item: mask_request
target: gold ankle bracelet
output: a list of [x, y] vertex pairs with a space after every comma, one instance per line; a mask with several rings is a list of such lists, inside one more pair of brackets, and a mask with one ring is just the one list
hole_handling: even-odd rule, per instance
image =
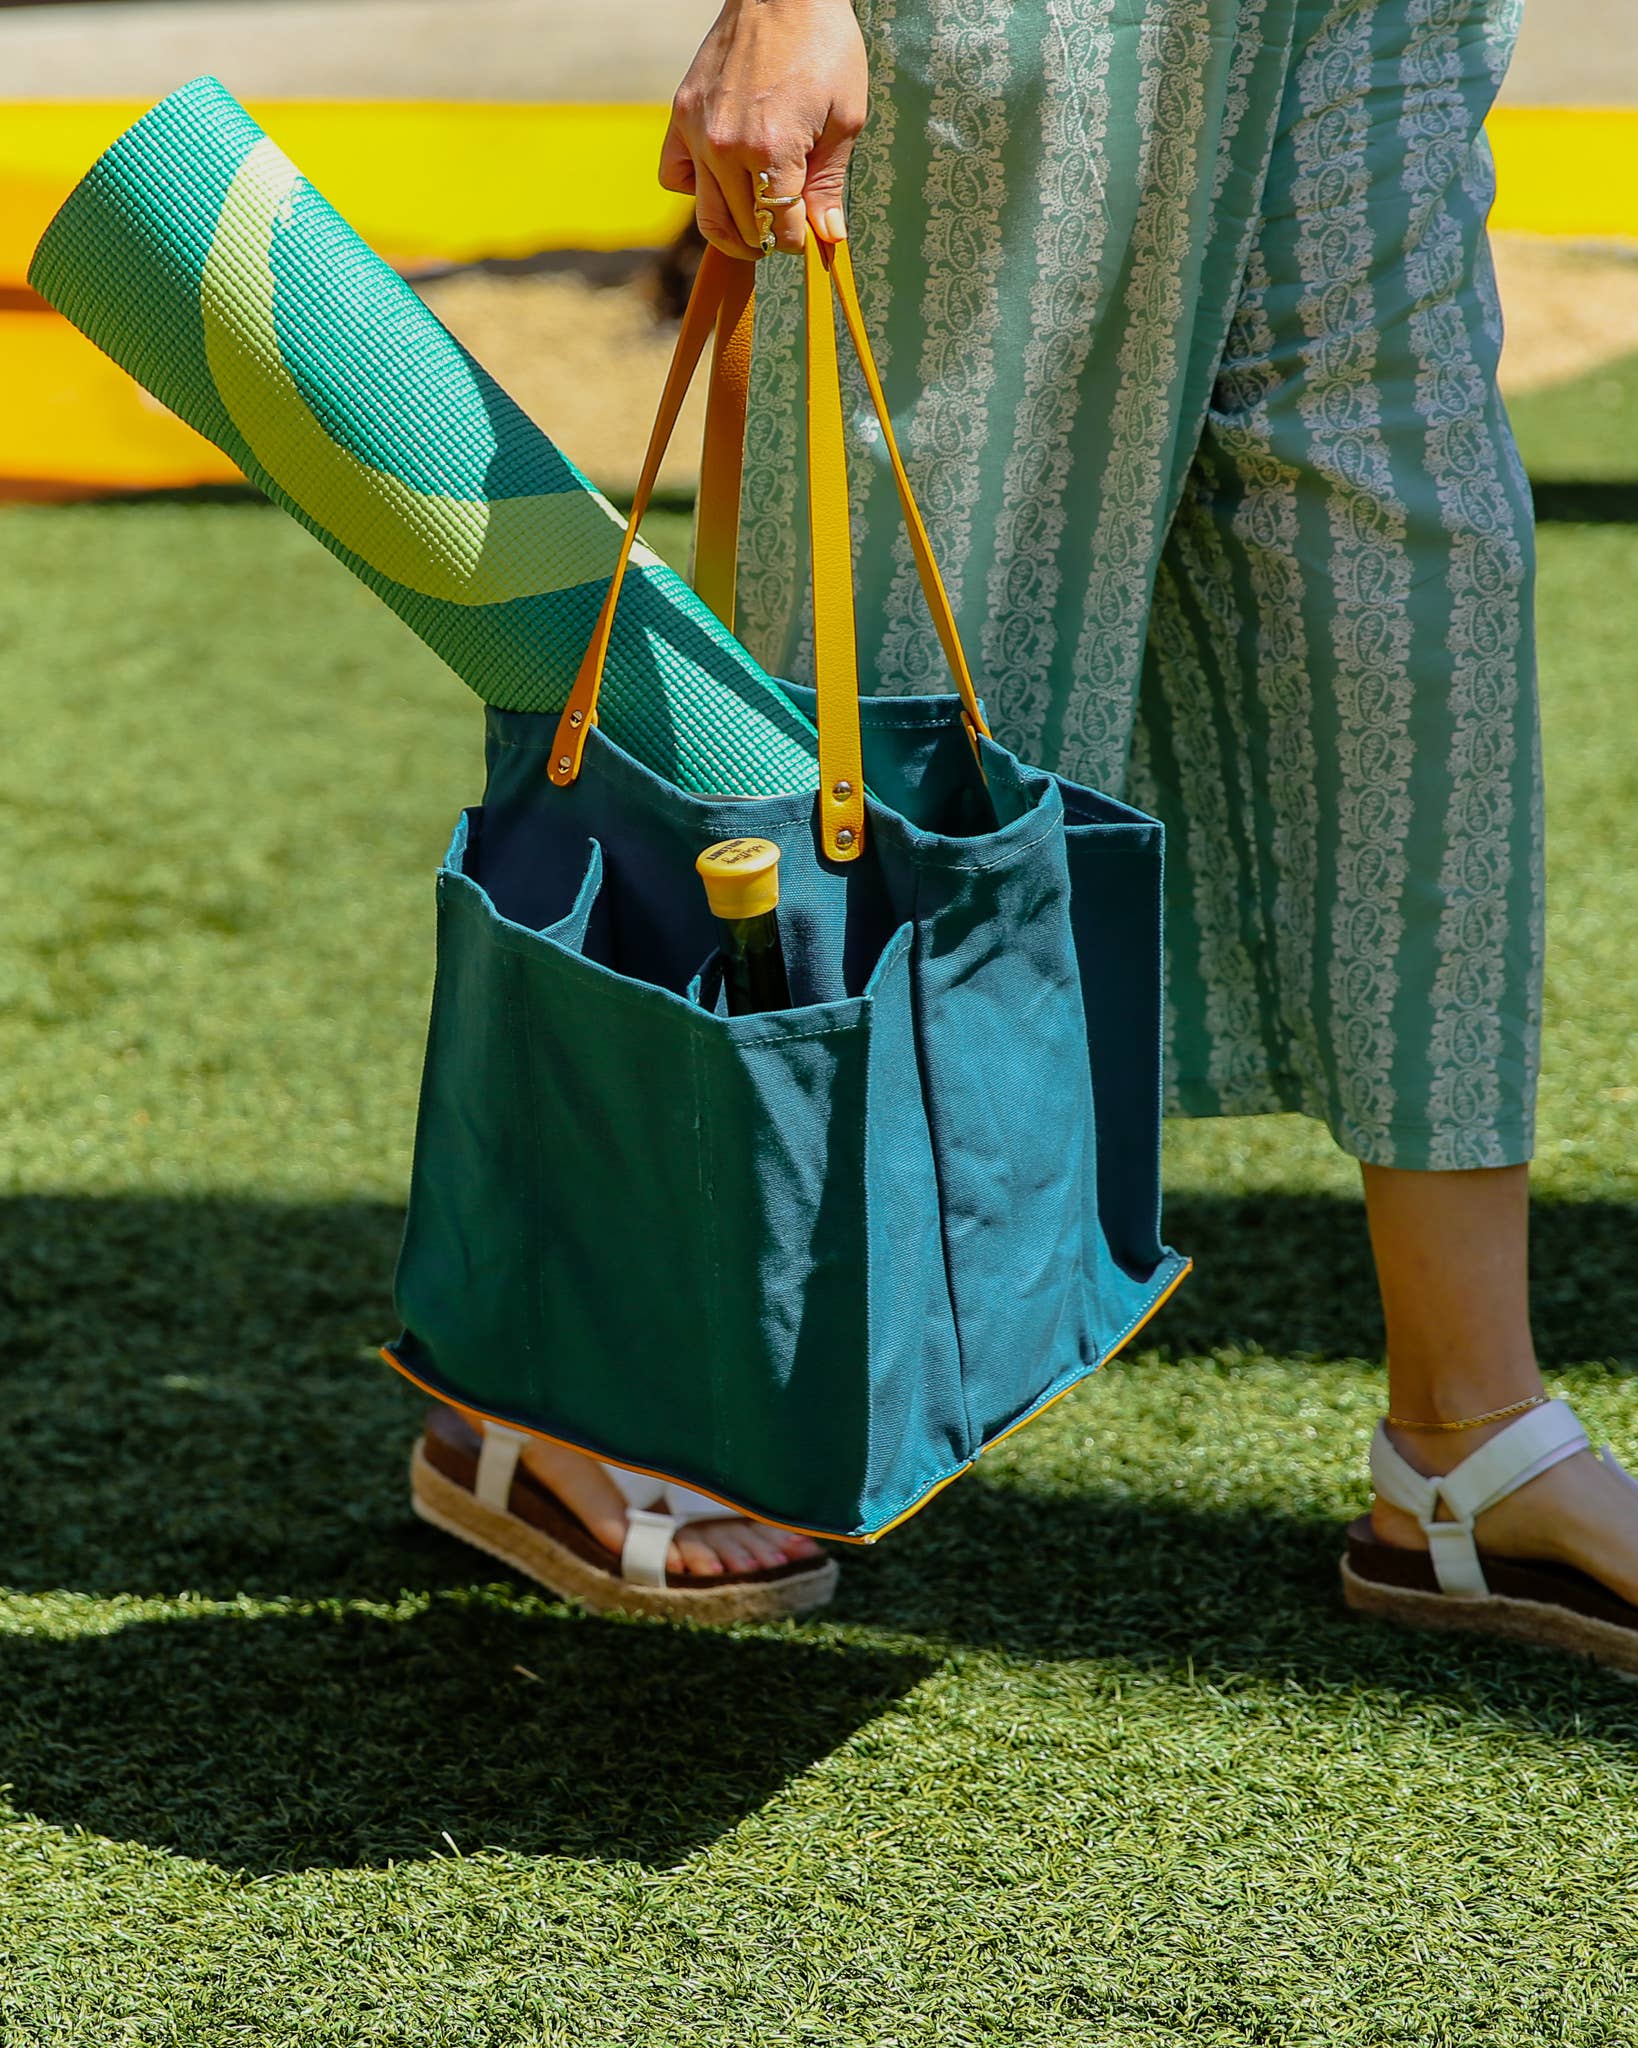
[[1419, 1421], [1388, 1415], [1386, 1420], [1390, 1426], [1413, 1431], [1451, 1431], [1468, 1429], [1524, 1413], [1549, 1402], [1552, 1397], [1545, 1393], [1539, 1393], [1480, 1415], [1454, 1420]]

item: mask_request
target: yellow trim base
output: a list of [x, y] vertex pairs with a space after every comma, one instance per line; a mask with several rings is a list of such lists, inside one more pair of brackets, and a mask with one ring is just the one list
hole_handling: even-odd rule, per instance
[[655, 1480], [677, 1484], [720, 1503], [731, 1514], [830, 1542], [870, 1546], [911, 1518], [946, 1487], [970, 1470], [980, 1457], [1055, 1405], [1129, 1344], [1161, 1310], [1192, 1270], [1193, 1260], [1184, 1260], [1175, 1275], [1137, 1322], [1089, 1370], [986, 1443], [974, 1457], [934, 1483], [908, 1507], [877, 1530], [865, 1535], [839, 1534], [831, 1530], [787, 1522], [753, 1510], [729, 1497], [701, 1486], [694, 1480], [586, 1450], [584, 1445], [453, 1400], [410, 1370], [388, 1345], [379, 1347], [379, 1355], [402, 1377], [427, 1396], [454, 1409], [476, 1425], [492, 1422], [524, 1433]]

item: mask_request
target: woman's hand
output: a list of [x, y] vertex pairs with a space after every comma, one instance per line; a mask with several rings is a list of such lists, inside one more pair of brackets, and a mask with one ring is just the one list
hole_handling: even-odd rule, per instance
[[805, 204], [772, 211], [776, 246], [792, 252], [803, 247], [807, 220], [831, 242], [846, 234], [842, 204], [847, 160], [865, 118], [868, 87], [867, 58], [851, 0], [727, 0], [676, 94], [661, 161], [660, 182], [669, 190], [694, 194], [699, 227], [708, 242], [735, 257], [753, 258], [761, 251], [755, 216], [758, 171], [772, 173], [766, 190], [771, 196], [800, 195]]

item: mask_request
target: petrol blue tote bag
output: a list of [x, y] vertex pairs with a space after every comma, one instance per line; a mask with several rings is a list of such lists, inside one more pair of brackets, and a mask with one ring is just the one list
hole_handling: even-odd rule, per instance
[[[561, 716], [490, 710], [485, 801], [462, 815], [438, 880], [437, 972], [396, 1301], [404, 1332], [385, 1355], [425, 1390], [478, 1414], [686, 1484], [749, 1514], [835, 1538], [872, 1541], [1103, 1361], [1145, 1322], [1188, 1270], [1160, 1238], [1161, 825], [1128, 806], [1027, 766], [990, 738], [897, 448], [858, 307], [846, 248], [808, 237], [809, 499], [814, 537], [815, 689], [791, 693], [819, 730], [819, 786], [776, 797], [699, 796], [659, 777], [597, 728], [596, 705], [626, 558], [691, 373], [715, 331], [695, 581], [729, 624], [754, 266], [708, 254], [682, 330], [622, 556], [569, 704]], [[838, 300], [875, 402], [930, 607], [956, 686], [949, 697], [859, 696], [835, 311]], [[743, 834], [777, 843], [790, 1008], [730, 1017], [714, 972], [716, 933], [693, 864], [707, 844]]]

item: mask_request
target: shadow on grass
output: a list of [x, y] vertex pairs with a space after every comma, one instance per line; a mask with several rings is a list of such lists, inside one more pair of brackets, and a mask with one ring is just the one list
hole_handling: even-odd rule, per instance
[[[811, 1633], [732, 1638], [575, 1618], [408, 1517], [403, 1466], [420, 1405], [376, 1360], [400, 1218], [389, 1205], [28, 1197], [0, 1203], [0, 1332], [10, 1457], [0, 1528], [0, 1584], [35, 1592], [239, 1594], [328, 1603], [322, 1610], [135, 1621], [99, 1637], [7, 1636], [0, 1662], [0, 1784], [40, 1818], [255, 1871], [362, 1864], [487, 1847], [668, 1864], [736, 1823], [965, 1644], [1044, 1663], [1073, 1658], [1261, 1683], [1450, 1699], [1517, 1725], [1632, 1740], [1638, 1700], [1604, 1676], [1495, 1645], [1398, 1636], [1349, 1621], [1335, 1598], [1336, 1528], [1277, 1508], [1251, 1513], [1087, 1490], [1057, 1495], [976, 1473], [878, 1550], [849, 1553], [835, 1620], [892, 1633], [893, 1649]], [[1168, 1230], [1200, 1267], [1153, 1334], [1173, 1360], [1241, 1345], [1329, 1360], [1373, 1355], [1380, 1337], [1360, 1206], [1321, 1197], [1191, 1195], [1173, 1201]], [[1540, 1208], [1536, 1229], [1542, 1349], [1550, 1365], [1608, 1357], [1612, 1332], [1633, 1326], [1632, 1207], [1588, 1201]], [[343, 1608], [418, 1595], [409, 1615]]]
[[[1230, 1197], [1187, 1191], [1166, 1198], [1166, 1236], [1196, 1258], [1194, 1272], [1145, 1337], [1175, 1359], [1235, 1346], [1255, 1346], [1273, 1355], [1321, 1360], [1380, 1359], [1386, 1341], [1361, 1201], [1261, 1191]], [[1536, 1201], [1531, 1218], [1532, 1301], [1538, 1353], [1547, 1370], [1609, 1358], [1638, 1328], [1638, 1204], [1614, 1200]]]
[[[423, 1403], [378, 1360], [376, 1345], [395, 1331], [389, 1293], [402, 1216], [391, 1204], [34, 1196], [0, 1201], [0, 1385], [11, 1457], [0, 1513], [0, 1584], [27, 1591], [369, 1599], [458, 1591], [474, 1581], [471, 1554], [410, 1518], [404, 1466]], [[1359, 1203], [1264, 1193], [1231, 1198], [1189, 1193], [1169, 1203], [1168, 1234], [1197, 1257], [1196, 1272], [1148, 1333], [1171, 1361], [1237, 1346], [1326, 1361], [1376, 1357], [1381, 1326]], [[1539, 1342], [1548, 1367], [1608, 1357], [1617, 1333], [1638, 1327], [1638, 1210], [1598, 1201], [1539, 1206], [1535, 1226]]]
[[934, 1667], [933, 1657], [789, 1637], [738, 1638], [510, 1607], [480, 1597], [441, 1600], [410, 1620], [358, 1612], [170, 1619], [67, 1640], [6, 1638], [0, 1664], [0, 1776], [14, 1805], [45, 1821], [261, 1874], [314, 1867], [360, 1867], [489, 1849], [669, 1866], [733, 1827], [906, 1693]]
[[[1638, 523], [1638, 483], [1619, 479], [1531, 478], [1535, 517], [1541, 523]], [[248, 482], [122, 492], [74, 500], [112, 510], [139, 509], [155, 505], [254, 507], [273, 509], [272, 502]], [[659, 492], [652, 501], [655, 509], [692, 517], [695, 502], [690, 490]], [[522, 268], [543, 264], [571, 270], [582, 268], [587, 252], [559, 252], [554, 256], [523, 260]], [[629, 495], [613, 499], [620, 511], [629, 511]], [[503, 270], [504, 263], [468, 267]]]
[[1638, 483], [1622, 480], [1533, 479], [1531, 485], [1535, 517], [1540, 523], [1638, 524]]

